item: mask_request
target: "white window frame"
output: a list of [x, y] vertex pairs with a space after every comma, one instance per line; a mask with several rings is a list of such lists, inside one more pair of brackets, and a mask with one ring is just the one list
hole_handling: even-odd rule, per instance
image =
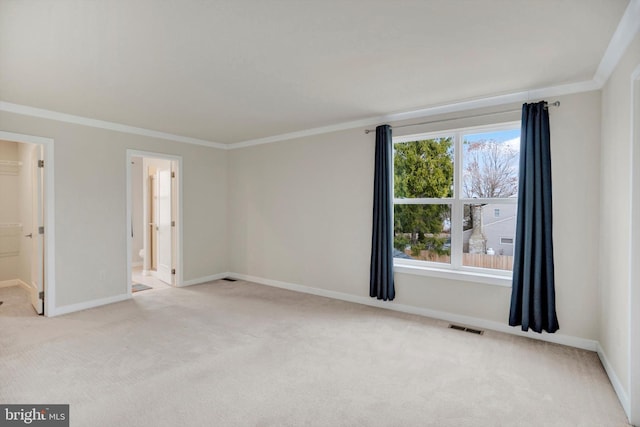
[[462, 179], [463, 175], [462, 158], [463, 135], [518, 129], [522, 126], [520, 121], [509, 121], [511, 122], [461, 128], [393, 137], [393, 144], [420, 140], [452, 137], [454, 150], [454, 181], [453, 198], [420, 198], [408, 199], [396, 198], [394, 193], [394, 204], [447, 204], [451, 206], [451, 260], [450, 264], [400, 258], [394, 258], [394, 271], [400, 273], [436, 277], [511, 287], [512, 279], [511, 271], [466, 266], [462, 265], [463, 231], [461, 225], [463, 221], [465, 204], [491, 203], [508, 204], [517, 204], [517, 197], [480, 199], [476, 198], [462, 198]]

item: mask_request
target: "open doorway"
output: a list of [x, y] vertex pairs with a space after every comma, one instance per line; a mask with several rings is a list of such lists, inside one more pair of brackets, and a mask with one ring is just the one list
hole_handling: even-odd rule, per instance
[[46, 168], [52, 166], [45, 160], [45, 156], [50, 157], [53, 141], [49, 139], [0, 131], [0, 198], [2, 202], [0, 209], [0, 316], [21, 317], [32, 315], [53, 315], [54, 300], [52, 266], [47, 265], [52, 261], [53, 253], [50, 249], [54, 243], [49, 240], [49, 232], [53, 232], [52, 209], [52, 199], [45, 207], [45, 200], [49, 199], [49, 194], [45, 195], [52, 187], [53, 171], [45, 173]]
[[128, 172], [127, 187], [128, 192], [127, 215], [130, 226], [128, 230], [128, 255], [129, 293], [133, 294], [145, 290], [163, 288], [180, 285], [179, 264], [180, 204], [178, 187], [181, 161], [179, 157], [153, 153], [128, 150], [127, 155]]

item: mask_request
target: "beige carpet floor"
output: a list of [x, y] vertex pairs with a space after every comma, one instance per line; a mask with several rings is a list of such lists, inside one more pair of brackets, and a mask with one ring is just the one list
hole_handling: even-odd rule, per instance
[[[2, 303], [0, 306], [0, 317], [37, 317], [38, 315], [31, 304], [28, 292], [20, 286], [16, 285], [15, 286], [3, 287], [0, 288], [0, 300]], [[2, 350], [0, 346], [0, 355]]]
[[132, 300], [55, 318], [33, 317], [0, 317], [0, 403], [70, 403], [71, 426], [534, 426], [625, 426], [627, 420], [595, 353], [490, 331], [481, 336], [449, 329], [445, 322], [242, 282], [220, 281], [181, 289], [167, 288], [139, 292]]

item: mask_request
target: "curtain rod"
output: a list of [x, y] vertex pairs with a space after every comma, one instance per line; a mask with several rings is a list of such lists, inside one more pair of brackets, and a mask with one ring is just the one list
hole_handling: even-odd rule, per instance
[[[430, 124], [450, 121], [469, 118], [481, 117], [499, 114], [504, 114], [508, 113], [521, 112], [523, 109], [514, 109], [512, 110], [508, 110], [479, 114], [449, 118], [430, 121], [411, 124], [406, 124], [402, 125], [392, 126], [392, 128], [400, 128], [414, 126]], [[547, 103], [546, 108], [551, 106], [558, 107], [560, 106], [560, 101], [556, 101], [552, 103]], [[368, 134], [375, 131], [375, 129], [365, 129], [364, 133]]]

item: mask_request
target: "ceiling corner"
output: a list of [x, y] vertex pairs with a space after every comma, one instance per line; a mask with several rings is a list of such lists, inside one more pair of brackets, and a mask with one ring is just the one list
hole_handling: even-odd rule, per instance
[[593, 79], [601, 88], [607, 81], [628, 47], [640, 29], [640, 0], [631, 0], [626, 9], [616, 30], [613, 35], [596, 72]]

